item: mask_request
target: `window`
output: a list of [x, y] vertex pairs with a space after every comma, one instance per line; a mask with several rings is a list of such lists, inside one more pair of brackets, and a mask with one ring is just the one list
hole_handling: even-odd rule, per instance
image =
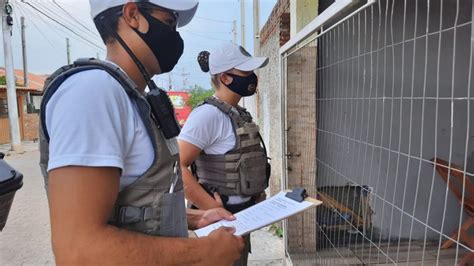
[[42, 97], [41, 95], [37, 95], [31, 94], [29, 103], [27, 103], [28, 107], [28, 113], [39, 113], [42, 99]]
[[0, 98], [0, 117], [4, 117], [8, 116], [8, 105], [7, 98]]

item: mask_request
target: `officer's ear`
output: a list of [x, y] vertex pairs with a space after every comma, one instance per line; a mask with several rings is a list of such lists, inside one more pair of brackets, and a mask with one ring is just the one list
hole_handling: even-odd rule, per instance
[[[128, 2], [130, 3], [125, 4], [122, 10], [122, 16], [124, 20], [128, 25], [134, 29], [139, 29], [141, 32], [140, 28], [140, 24], [142, 17], [140, 13], [139, 9], [136, 3], [132, 2]], [[147, 32], [147, 29], [144, 31]]]
[[223, 84], [227, 86], [231, 84], [233, 80], [233, 78], [229, 75], [226, 73], [221, 73], [220, 76], [220, 80]]

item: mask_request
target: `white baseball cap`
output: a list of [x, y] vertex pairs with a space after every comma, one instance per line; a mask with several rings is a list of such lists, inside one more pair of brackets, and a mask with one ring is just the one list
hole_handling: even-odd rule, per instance
[[127, 4], [129, 2], [133, 2], [150, 3], [169, 10], [177, 12], [178, 16], [177, 27], [183, 27], [191, 21], [195, 14], [199, 3], [198, 0], [89, 0], [90, 4], [91, 11], [91, 15], [93, 19], [98, 15], [103, 12], [111, 8]]
[[268, 64], [269, 60], [267, 57], [254, 57], [249, 53], [242, 47], [234, 44], [230, 42], [226, 42], [226, 43], [211, 51], [209, 57], [209, 70], [211, 75], [223, 73], [232, 69], [235, 69], [248, 72], [264, 67]]

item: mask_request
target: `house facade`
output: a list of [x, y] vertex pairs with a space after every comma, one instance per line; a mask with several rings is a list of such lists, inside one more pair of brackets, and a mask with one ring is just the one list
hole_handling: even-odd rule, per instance
[[[39, 117], [38, 113], [41, 101], [42, 90], [47, 76], [31, 74], [28, 75], [29, 83], [27, 87], [23, 86], [24, 82], [23, 79], [23, 71], [19, 70], [15, 70], [17, 100], [21, 139], [24, 141], [36, 141], [38, 138], [38, 129]], [[10, 128], [8, 116], [8, 111], [7, 90], [6, 85], [0, 85], [0, 144], [6, 144], [10, 142]], [[0, 67], [0, 77], [5, 76], [5, 69]]]

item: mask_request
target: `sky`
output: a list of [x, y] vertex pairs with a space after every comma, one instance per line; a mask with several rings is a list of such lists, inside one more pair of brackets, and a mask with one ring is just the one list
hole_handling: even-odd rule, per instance
[[[23, 3], [19, 0], [10, 0], [14, 8], [14, 20], [12, 45], [14, 54], [14, 65], [16, 69], [22, 69], [22, 61], [20, 19], [24, 15], [26, 26], [26, 40], [28, 67], [29, 72], [37, 74], [50, 74], [63, 65], [67, 64], [66, 38], [70, 39], [71, 60], [84, 57], [96, 57], [105, 58], [105, 49], [92, 22], [88, 0], [56, 0], [56, 4], [51, 0], [24, 0], [31, 5]], [[201, 71], [196, 61], [199, 51], [208, 50], [224, 42], [232, 41], [233, 20], [237, 20], [237, 43], [240, 44], [241, 36], [240, 4], [239, 0], [200, 0], [200, 5], [195, 17], [191, 23], [178, 30], [185, 41], [185, 51], [178, 64], [171, 74], [165, 74], [153, 77], [159, 87], [169, 88], [169, 79], [174, 90], [180, 90], [188, 88], [196, 84], [206, 88], [210, 88], [210, 78], [208, 74]], [[253, 53], [253, 0], [245, 0], [246, 8], [245, 30], [246, 41], [245, 46], [249, 52]], [[260, 27], [263, 27], [277, 0], [260, 0]], [[4, 66], [3, 41], [0, 50], [0, 66]], [[52, 20], [59, 22], [76, 33], [73, 33]], [[40, 13], [45, 13], [49, 18]]]

